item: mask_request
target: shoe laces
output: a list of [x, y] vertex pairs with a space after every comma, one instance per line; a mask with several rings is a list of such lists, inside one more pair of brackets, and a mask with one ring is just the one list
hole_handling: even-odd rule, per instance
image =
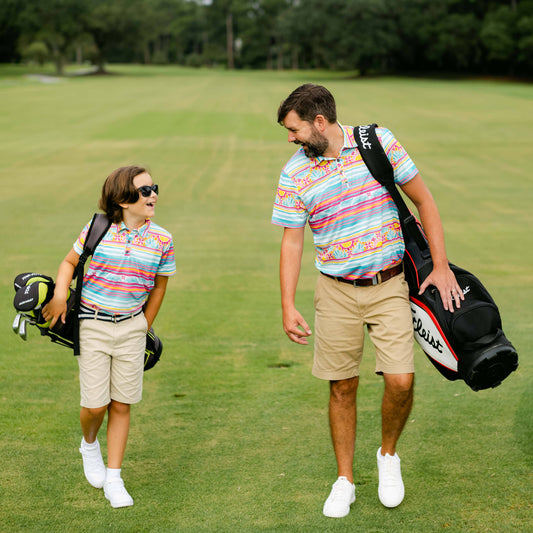
[[345, 494], [349, 487], [346, 485], [351, 485], [349, 481], [348, 481], [346, 477], [341, 477], [333, 484], [330, 496], [330, 498], [332, 501], [340, 498], [343, 499], [345, 498]]
[[387, 485], [394, 485], [398, 484], [401, 480], [401, 471], [399, 466], [401, 462], [395, 456], [391, 456], [388, 454], [381, 459], [381, 468], [383, 476], [383, 482]]
[[81, 447], [80, 451], [87, 465], [87, 466], [94, 467], [100, 466], [101, 461], [101, 457], [99, 448], [92, 450], [88, 450]]

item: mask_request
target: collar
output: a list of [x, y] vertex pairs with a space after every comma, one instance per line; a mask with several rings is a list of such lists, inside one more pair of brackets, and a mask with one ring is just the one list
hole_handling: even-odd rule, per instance
[[117, 232], [120, 233], [125, 233], [123, 232], [130, 233], [134, 233], [140, 236], [144, 236], [148, 230], [148, 229], [150, 225], [150, 219], [146, 219], [145, 224], [140, 227], [136, 229], [131, 229], [131, 230], [127, 227], [123, 221], [117, 224]]
[[[337, 122], [338, 126], [342, 129], [344, 138], [340, 153], [342, 155], [343, 150], [357, 148], [357, 144], [355, 138], [354, 132], [352, 128], [348, 126], [344, 126]], [[335, 160], [336, 158], [325, 157], [323, 156], [319, 156], [315, 158], [310, 158], [311, 166], [318, 166], [321, 162]]]

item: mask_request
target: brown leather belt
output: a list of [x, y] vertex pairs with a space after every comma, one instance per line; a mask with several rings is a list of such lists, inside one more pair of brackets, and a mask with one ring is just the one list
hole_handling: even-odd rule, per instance
[[361, 278], [353, 280], [345, 279], [347, 278], [338, 277], [322, 272], [320, 273], [337, 281], [352, 285], [358, 287], [365, 287], [370, 286], [377, 285], [390, 279], [395, 276], [400, 274], [403, 270], [403, 264], [399, 264], [389, 269], [380, 271], [375, 275], [371, 278]]

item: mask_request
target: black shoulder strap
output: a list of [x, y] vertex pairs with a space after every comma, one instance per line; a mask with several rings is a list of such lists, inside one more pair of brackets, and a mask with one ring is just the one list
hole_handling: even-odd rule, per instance
[[101, 213], [96, 213], [93, 217], [85, 240], [83, 253], [88, 257], [94, 253], [94, 251], [106, 233], [112, 223], [107, 216]]
[[83, 250], [73, 276], [76, 281], [76, 288], [74, 310], [74, 331], [73, 335], [74, 347], [74, 355], [79, 355], [79, 321], [78, 316], [81, 303], [81, 295], [84, 272], [84, 266], [88, 258], [91, 256], [111, 225], [110, 219], [105, 215], [100, 213], [96, 213], [91, 221], [85, 241]]
[[398, 210], [405, 238], [411, 238], [415, 240], [420, 250], [429, 256], [429, 248], [426, 240], [419, 228], [416, 219], [409, 210], [394, 181], [394, 170], [377, 136], [376, 131], [377, 123], [365, 126], [359, 126], [354, 128], [354, 135], [360, 152], [364, 162], [374, 178], [382, 185], [386, 188], [395, 203]]

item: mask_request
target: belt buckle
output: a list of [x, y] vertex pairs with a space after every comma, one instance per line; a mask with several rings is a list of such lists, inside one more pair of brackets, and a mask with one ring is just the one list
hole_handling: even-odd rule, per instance
[[379, 284], [380, 282], [380, 273], [379, 271], [376, 275], [371, 278], [372, 282], [372, 286], [375, 286]]

